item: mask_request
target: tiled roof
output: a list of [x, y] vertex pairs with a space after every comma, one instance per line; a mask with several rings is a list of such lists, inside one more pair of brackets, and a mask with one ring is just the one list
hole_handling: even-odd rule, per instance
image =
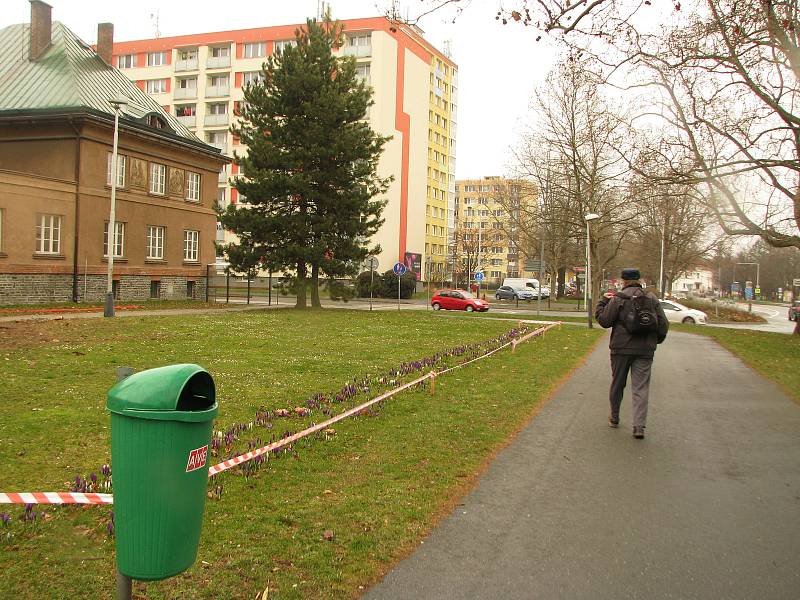
[[201, 141], [179, 121], [115, 68], [109, 65], [91, 48], [60, 22], [53, 22], [52, 27], [51, 46], [35, 61], [29, 60], [29, 38], [30, 26], [26, 24], [13, 25], [0, 30], [0, 116], [11, 113], [50, 112], [61, 110], [72, 112], [83, 110], [104, 113], [113, 118], [114, 111], [108, 100], [117, 98], [120, 94], [129, 101], [121, 112], [121, 123], [126, 119], [135, 120], [141, 126], [141, 118], [154, 113], [169, 124], [175, 136], [210, 151], [217, 150]]

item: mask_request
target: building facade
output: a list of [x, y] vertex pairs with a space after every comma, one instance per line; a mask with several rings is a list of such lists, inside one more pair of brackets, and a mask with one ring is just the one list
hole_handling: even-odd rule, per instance
[[[120, 301], [154, 298], [201, 298], [204, 294], [206, 265], [215, 261], [216, 216], [212, 206], [216, 197], [218, 171], [228, 161], [218, 150], [203, 143], [109, 64], [113, 27], [103, 23], [98, 51], [107, 55], [105, 60], [60, 23], [51, 23], [49, 6], [37, 0], [32, 3], [32, 25], [16, 25], [0, 30], [0, 98], [0, 304], [102, 300], [107, 290], [109, 251], [113, 252], [113, 292]], [[108, 99], [124, 99], [120, 114], [115, 227], [109, 245], [109, 232], [114, 110]]]
[[[380, 176], [394, 175], [383, 214], [385, 224], [370, 242], [380, 244], [379, 270], [388, 270], [397, 260], [413, 266], [422, 280], [427, 266], [432, 271], [444, 271], [447, 252], [448, 215], [452, 218], [454, 205], [457, 92], [457, 67], [449, 58], [426, 41], [419, 29], [378, 17], [343, 21], [346, 38], [339, 52], [357, 58], [357, 71], [374, 89], [374, 103], [367, 116], [374, 131], [390, 137], [379, 165]], [[243, 86], [262, 78], [262, 63], [279, 48], [293, 43], [298, 25], [285, 25], [114, 43], [114, 65], [201, 139], [229, 154], [247, 151], [229, 131], [237, 102], [243, 100]], [[236, 190], [230, 186], [229, 178], [239, 173], [233, 164], [218, 173], [216, 197], [221, 206], [241, 202]], [[218, 240], [230, 235], [218, 230]]]
[[485, 282], [490, 286], [500, 285], [505, 277], [534, 277], [533, 270], [526, 270], [524, 258], [519, 248], [520, 238], [525, 236], [518, 230], [525, 220], [520, 218], [520, 211], [530, 215], [530, 206], [534, 199], [529, 197], [524, 190], [529, 188], [516, 181], [494, 176], [489, 176], [479, 179], [458, 180], [455, 187], [456, 195], [453, 230], [449, 250], [449, 267], [452, 271], [453, 281], [461, 284], [465, 281], [464, 274], [480, 271], [484, 274]]

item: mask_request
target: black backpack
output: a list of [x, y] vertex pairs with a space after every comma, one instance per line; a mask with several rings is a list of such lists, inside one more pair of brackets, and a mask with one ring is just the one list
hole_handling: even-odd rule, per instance
[[620, 320], [627, 331], [633, 335], [644, 335], [657, 332], [658, 328], [657, 305], [657, 300], [643, 292], [629, 296], [618, 291], [616, 295], [623, 299], [623, 306], [620, 312]]

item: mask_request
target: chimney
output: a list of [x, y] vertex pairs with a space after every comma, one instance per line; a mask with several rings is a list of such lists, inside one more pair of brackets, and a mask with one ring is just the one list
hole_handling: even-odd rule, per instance
[[110, 65], [112, 64], [113, 44], [113, 32], [114, 28], [113, 23], [99, 23], [97, 31], [97, 43], [96, 52], [104, 61]]
[[51, 6], [40, 0], [30, 0], [31, 8], [30, 39], [30, 52], [29, 59], [32, 61], [37, 60], [49, 47], [51, 43], [51, 34], [52, 28], [51, 13], [52, 9]]

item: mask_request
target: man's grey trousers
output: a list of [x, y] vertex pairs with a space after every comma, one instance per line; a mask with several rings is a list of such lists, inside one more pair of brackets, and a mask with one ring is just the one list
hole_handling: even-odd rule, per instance
[[609, 395], [610, 407], [610, 418], [618, 423], [620, 407], [629, 372], [631, 373], [631, 381], [633, 417], [632, 427], [645, 427], [648, 409], [649, 387], [653, 358], [634, 355], [612, 354], [611, 359], [612, 378]]

